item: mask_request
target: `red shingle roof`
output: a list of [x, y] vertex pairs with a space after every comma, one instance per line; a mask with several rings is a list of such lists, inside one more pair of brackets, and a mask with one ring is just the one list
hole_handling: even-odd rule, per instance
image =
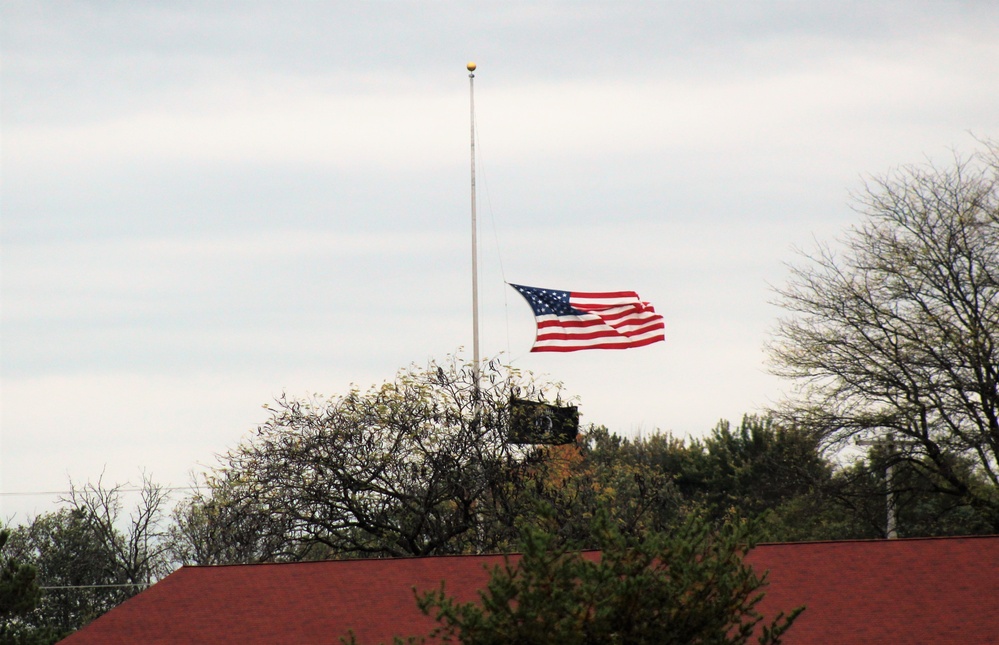
[[[489, 578], [486, 568], [502, 563], [503, 556], [489, 555], [200, 567], [183, 567], [63, 641], [69, 645], [200, 643], [335, 643], [352, 627], [361, 643], [390, 643], [394, 635], [426, 634], [434, 624], [417, 610], [412, 589], [432, 589], [446, 579], [448, 592], [470, 601]], [[804, 604], [808, 607], [785, 637], [788, 644], [883, 643], [999, 643], [999, 537], [982, 537], [829, 542], [760, 545], [746, 559], [759, 570], [769, 570], [770, 585], [761, 607], [766, 616]]]
[[999, 536], [827, 542], [760, 545], [746, 557], [756, 570], [769, 569], [769, 587], [760, 608], [769, 617], [774, 611], [806, 605], [806, 611], [798, 618], [785, 639], [788, 644], [807, 643], [935, 643], [976, 644], [999, 643]]

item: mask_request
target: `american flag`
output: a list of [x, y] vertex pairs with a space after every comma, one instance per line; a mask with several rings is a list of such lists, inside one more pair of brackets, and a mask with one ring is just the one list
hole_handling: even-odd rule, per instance
[[537, 337], [531, 352], [566, 352], [589, 349], [623, 349], [642, 346], [664, 340], [664, 324], [662, 316], [657, 314], [650, 303], [641, 300], [635, 291], [598, 292], [572, 292], [510, 284], [524, 296], [534, 311], [537, 325]]

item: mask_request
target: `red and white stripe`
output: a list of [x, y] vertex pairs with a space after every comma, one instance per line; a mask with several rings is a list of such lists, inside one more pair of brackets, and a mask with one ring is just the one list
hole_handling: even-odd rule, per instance
[[566, 352], [589, 349], [622, 349], [638, 347], [664, 340], [664, 321], [649, 302], [640, 300], [637, 293], [632, 291], [612, 292], [570, 292], [571, 307], [587, 313], [580, 315], [537, 315], [537, 338], [531, 352]]

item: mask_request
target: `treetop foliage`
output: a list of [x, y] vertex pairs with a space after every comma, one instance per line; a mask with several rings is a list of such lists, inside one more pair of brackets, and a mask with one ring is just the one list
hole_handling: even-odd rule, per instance
[[[197, 555], [208, 561], [223, 561], [231, 555], [260, 559], [291, 559], [354, 556], [391, 556], [465, 552], [498, 547], [504, 528], [512, 536], [513, 524], [506, 508], [521, 473], [531, 466], [530, 456], [507, 443], [509, 401], [512, 395], [540, 398], [553, 391], [558, 402], [558, 386], [538, 382], [492, 360], [481, 366], [477, 384], [471, 366], [453, 359], [400, 371], [394, 380], [363, 392], [356, 388], [343, 395], [326, 399], [298, 400], [281, 397], [255, 435], [224, 456], [220, 467], [209, 480], [209, 495], [195, 499], [181, 511], [179, 529], [194, 539], [218, 539], [219, 545], [203, 544]], [[233, 535], [246, 541], [232, 549]], [[218, 531], [204, 524], [223, 525]]]

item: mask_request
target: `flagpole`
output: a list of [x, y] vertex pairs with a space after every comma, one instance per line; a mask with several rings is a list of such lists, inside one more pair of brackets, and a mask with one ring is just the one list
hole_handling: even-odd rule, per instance
[[473, 319], [473, 376], [475, 384], [476, 393], [478, 392], [480, 363], [479, 344], [478, 279], [477, 244], [476, 189], [475, 166], [475, 122], [474, 99], [474, 72], [477, 65], [473, 62], [469, 62], [466, 67], [469, 72], [470, 102], [470, 122], [471, 178], [471, 234], [472, 256], [472, 297]]

